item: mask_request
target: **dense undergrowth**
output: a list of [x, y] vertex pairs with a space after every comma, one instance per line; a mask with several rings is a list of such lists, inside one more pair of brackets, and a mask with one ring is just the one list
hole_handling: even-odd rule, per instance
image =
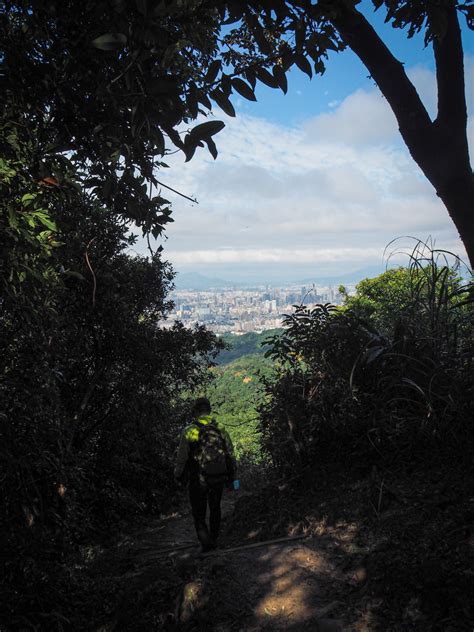
[[457, 262], [449, 267], [447, 254], [417, 243], [406, 268], [391, 269], [374, 279], [361, 282], [342, 310], [328, 305], [300, 306], [286, 318], [284, 333], [274, 337], [268, 355], [275, 360], [275, 375], [265, 379], [266, 397], [259, 410], [262, 445], [272, 464], [272, 479], [255, 497], [243, 500], [235, 518], [236, 532], [247, 532], [259, 524], [257, 537], [263, 539], [297, 529], [320, 535], [352, 532], [354, 537], [346, 555], [347, 568], [356, 568], [353, 586], [345, 586], [338, 597], [347, 604], [345, 620], [355, 622], [365, 607], [370, 630], [468, 630], [472, 620], [474, 505], [472, 500], [474, 439], [474, 316], [472, 283], [460, 277]]
[[159, 326], [169, 307], [166, 296], [172, 282], [172, 269], [157, 256], [149, 259], [126, 252], [133, 243], [125, 224], [118, 225], [111, 213], [84, 198], [80, 209], [59, 205], [55, 211], [56, 236], [66, 244], [49, 255], [50, 278], [28, 275], [16, 286], [11, 282], [2, 300], [0, 322], [0, 419], [2, 474], [0, 481], [3, 509], [1, 516], [2, 544], [2, 582], [0, 590], [0, 627], [10, 629], [90, 629], [87, 600], [92, 592], [81, 571], [91, 546], [106, 542], [144, 517], [156, 516], [168, 508], [176, 488], [172, 476], [176, 438], [189, 413], [184, 396], [208, 379], [208, 366], [218, 347], [215, 337], [205, 329], [188, 330], [178, 323], [166, 329]]
[[347, 298], [345, 309], [339, 310], [330, 305], [302, 306], [286, 318], [284, 335], [273, 338], [273, 347], [267, 354], [278, 363], [277, 377], [266, 381], [267, 400], [261, 408], [262, 445], [270, 455], [277, 470], [287, 473], [310, 468], [316, 463], [339, 461], [343, 465], [352, 462], [364, 463], [369, 470], [373, 464], [410, 463], [419, 458], [430, 458], [431, 452], [450, 450], [460, 459], [469, 460], [473, 448], [472, 416], [474, 397], [474, 317], [472, 284], [460, 278], [456, 269], [447, 265], [446, 255], [418, 243], [407, 268], [390, 270], [375, 279], [359, 284], [356, 296]]

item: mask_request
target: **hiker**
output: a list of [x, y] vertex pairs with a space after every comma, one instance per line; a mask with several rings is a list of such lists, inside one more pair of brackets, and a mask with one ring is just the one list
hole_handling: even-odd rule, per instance
[[[235, 475], [236, 464], [231, 440], [225, 429], [217, 425], [211, 414], [211, 405], [207, 398], [202, 397], [196, 400], [193, 407], [194, 420], [182, 433], [178, 450], [176, 466], [174, 472], [175, 479], [179, 482], [189, 481], [189, 497], [196, 531], [203, 553], [216, 548], [221, 519], [221, 510], [220, 506], [224, 485], [232, 485]], [[208, 503], [210, 512], [209, 530], [206, 523], [206, 513]]]

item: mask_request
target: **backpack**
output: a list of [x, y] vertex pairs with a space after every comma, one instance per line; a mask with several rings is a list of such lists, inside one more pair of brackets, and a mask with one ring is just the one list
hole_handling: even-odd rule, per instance
[[199, 438], [196, 444], [194, 452], [194, 459], [198, 466], [200, 476], [207, 482], [224, 482], [228, 477], [228, 460], [226, 446], [224, 439], [219, 429], [214, 423], [204, 425], [198, 424], [199, 432]]

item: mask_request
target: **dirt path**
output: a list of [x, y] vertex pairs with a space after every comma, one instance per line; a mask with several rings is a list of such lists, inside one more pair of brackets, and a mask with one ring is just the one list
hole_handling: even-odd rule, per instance
[[[200, 558], [187, 498], [183, 498], [181, 509], [161, 519], [143, 524], [119, 542], [102, 548], [91, 563], [84, 584], [98, 588], [88, 601], [97, 612], [92, 612], [93, 632], [193, 631], [214, 632], [303, 631], [320, 632], [398, 632], [434, 630], [453, 632], [472, 629], [472, 478], [466, 478], [462, 469], [448, 477], [434, 468], [387, 479], [386, 487], [392, 495], [374, 494], [373, 478], [355, 478], [346, 473], [341, 477], [323, 481], [299, 495], [272, 486], [223, 497], [224, 521], [219, 551]], [[248, 549], [228, 550], [265, 540], [306, 533], [305, 539]]]
[[218, 632], [298, 631], [327, 632], [367, 632], [372, 629], [364, 623], [348, 625], [343, 619], [348, 606], [343, 602], [348, 590], [354, 590], [353, 568], [347, 568], [344, 540], [350, 543], [351, 536], [350, 527], [345, 529], [343, 534], [329, 534], [225, 553], [226, 549], [255, 542], [255, 532], [230, 536], [235, 502], [240, 497], [228, 494], [223, 499], [223, 534], [219, 550], [211, 555], [200, 557], [188, 504], [185, 500], [182, 509], [131, 535], [121, 541], [116, 549], [117, 569], [126, 570], [123, 580], [125, 588], [113, 620], [96, 632], [112, 632], [142, 629]]
[[[356, 630], [353, 626], [345, 628], [341, 615], [344, 611], [344, 604], [336, 598], [352, 578], [340, 568], [344, 556], [339, 553], [339, 542], [330, 537], [310, 538], [226, 553], [226, 548], [236, 547], [237, 541], [230, 542], [224, 535], [218, 552], [202, 559], [196, 558], [193, 551], [179, 552], [172, 556], [177, 567], [189, 569], [188, 579], [178, 596], [174, 616], [174, 626], [168, 629], [185, 630], [202, 630], [208, 632], [252, 632], [276, 630], [326, 632]], [[167, 525], [167, 532], [189, 536], [192, 525], [189, 517], [176, 515]], [[233, 507], [233, 499], [226, 498], [223, 503], [224, 522], [231, 522]], [[240, 543], [244, 545], [251, 541], [245, 539]]]

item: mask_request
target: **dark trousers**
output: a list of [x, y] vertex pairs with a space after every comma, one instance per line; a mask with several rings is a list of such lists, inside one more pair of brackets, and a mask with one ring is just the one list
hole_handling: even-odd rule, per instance
[[[224, 483], [216, 483], [210, 484], [200, 481], [199, 478], [191, 478], [189, 485], [189, 494], [192, 512], [197, 535], [203, 549], [207, 549], [212, 548], [215, 544], [219, 534], [221, 519], [221, 510], [220, 505], [223, 491]], [[206, 523], [207, 504], [209, 507], [210, 513], [209, 522], [209, 530]]]

